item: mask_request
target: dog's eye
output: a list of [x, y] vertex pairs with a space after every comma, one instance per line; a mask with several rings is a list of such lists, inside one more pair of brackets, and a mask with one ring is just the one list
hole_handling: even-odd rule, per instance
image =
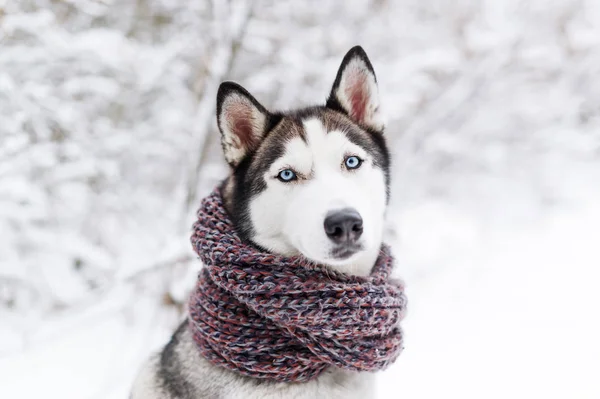
[[363, 161], [359, 157], [355, 156], [348, 156], [350, 157], [346, 157], [345, 162], [344, 162], [347, 169], [356, 169], [360, 167]]
[[277, 176], [278, 179], [283, 182], [289, 182], [297, 179], [297, 175], [296, 174], [293, 170], [289, 169], [285, 169], [280, 172]]

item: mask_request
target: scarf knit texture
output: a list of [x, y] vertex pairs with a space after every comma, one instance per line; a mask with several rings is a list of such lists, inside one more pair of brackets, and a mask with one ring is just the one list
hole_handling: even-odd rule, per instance
[[389, 278], [394, 263], [389, 248], [384, 245], [370, 275], [365, 277], [348, 275], [314, 263], [301, 256], [286, 257], [260, 251], [255, 247], [240, 240], [224, 207], [220, 193], [217, 189], [202, 201], [191, 239], [194, 249], [204, 264], [189, 302], [189, 325], [199, 352], [212, 363], [250, 377], [285, 382], [301, 382], [313, 379], [330, 366], [357, 371], [374, 371], [383, 369], [397, 358], [403, 348], [402, 333], [398, 325], [405, 312], [406, 301], [402, 283]]

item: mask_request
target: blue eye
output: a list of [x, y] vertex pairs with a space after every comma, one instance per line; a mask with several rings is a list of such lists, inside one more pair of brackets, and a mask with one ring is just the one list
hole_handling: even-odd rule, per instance
[[277, 176], [280, 181], [285, 182], [289, 182], [297, 179], [297, 175], [296, 174], [293, 170], [290, 169], [286, 169], [279, 172], [278, 176]]
[[356, 156], [350, 156], [345, 159], [345, 166], [349, 169], [356, 169], [360, 167], [363, 161], [361, 159]]

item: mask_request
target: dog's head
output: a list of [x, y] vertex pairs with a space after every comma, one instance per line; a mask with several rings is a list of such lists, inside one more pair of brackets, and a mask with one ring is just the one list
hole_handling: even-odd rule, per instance
[[270, 112], [242, 87], [227, 81], [220, 86], [217, 98], [217, 116], [224, 154], [231, 168], [231, 174], [222, 189], [226, 206], [241, 237], [268, 251], [288, 256], [300, 254], [315, 262], [328, 265], [344, 272], [360, 275], [368, 274], [378, 255], [382, 240], [384, 215], [388, 198], [389, 178], [389, 158], [380, 117], [377, 82], [372, 66], [362, 47], [354, 47], [345, 56], [339, 69], [326, 105], [287, 112]]

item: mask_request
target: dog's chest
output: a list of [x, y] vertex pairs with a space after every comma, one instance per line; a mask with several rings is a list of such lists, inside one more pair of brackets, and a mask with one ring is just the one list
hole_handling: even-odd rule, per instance
[[304, 383], [280, 383], [247, 377], [221, 367], [215, 366], [199, 354], [189, 330], [184, 323], [174, 335], [172, 340], [163, 351], [148, 362], [138, 377], [131, 398], [136, 399], [274, 399], [290, 398], [303, 399], [326, 398], [331, 399], [362, 399], [374, 397], [374, 373], [366, 372], [353, 372], [332, 368], [326, 370], [315, 379]]
[[333, 368], [326, 371], [315, 380], [304, 383], [294, 383], [266, 384], [256, 385], [255, 383], [243, 384], [236, 386], [231, 386], [231, 391], [224, 396], [227, 399], [238, 399], [242, 398], [263, 399], [277, 399], [286, 398], [309, 399], [319, 398], [344, 399], [362, 399], [374, 397], [374, 377], [373, 373], [364, 373], [350, 372]]

